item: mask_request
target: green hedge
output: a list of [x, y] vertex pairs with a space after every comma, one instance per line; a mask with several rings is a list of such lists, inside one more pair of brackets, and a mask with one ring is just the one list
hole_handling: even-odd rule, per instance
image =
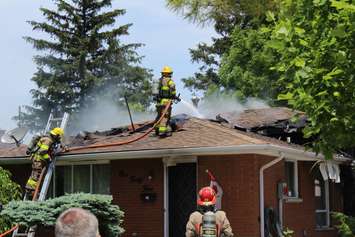
[[121, 235], [124, 231], [121, 225], [122, 225], [124, 213], [120, 210], [118, 206], [112, 204], [112, 196], [106, 195], [98, 195], [78, 193], [79, 194], [72, 194], [52, 199], [47, 200], [43, 202], [21, 201], [13, 201], [8, 204], [0, 214], [7, 217], [14, 223], [17, 223], [23, 226], [29, 227], [35, 225], [47, 227], [53, 227], [58, 216], [64, 211], [72, 207], [79, 207], [88, 210], [98, 218], [100, 231], [101, 235], [105, 237], [115, 237]]
[[345, 214], [336, 212], [331, 214], [333, 215], [332, 216], [337, 222], [336, 229], [337, 227], [340, 236], [343, 237], [354, 237], [355, 235], [355, 219], [354, 217], [346, 216]]
[[[11, 173], [0, 166], [0, 203], [1, 205], [5, 205], [9, 203], [10, 201], [15, 200], [19, 200], [21, 197], [21, 190], [20, 186], [16, 183], [12, 181], [11, 177], [12, 177]], [[8, 218], [4, 217], [5, 216], [0, 216], [0, 233], [1, 233], [11, 228], [11, 223]]]

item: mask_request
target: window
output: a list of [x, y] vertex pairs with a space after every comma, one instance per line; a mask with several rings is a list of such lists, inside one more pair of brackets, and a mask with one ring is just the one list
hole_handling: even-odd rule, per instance
[[297, 161], [286, 161], [285, 164], [285, 174], [288, 191], [288, 197], [294, 198], [298, 198], [299, 197], [298, 188], [298, 170]]
[[320, 172], [318, 171], [314, 180], [314, 186], [315, 204], [316, 208], [315, 212], [316, 220], [316, 227], [319, 228], [327, 228], [330, 226], [329, 205], [329, 184], [328, 180], [324, 181]]
[[75, 193], [79, 192], [99, 194], [110, 194], [110, 184], [111, 172], [109, 164], [83, 164], [81, 165], [72, 165], [56, 166], [54, 174], [54, 178], [52, 181], [48, 195], [50, 197], [56, 196], [56, 197], [64, 195], [66, 193]]

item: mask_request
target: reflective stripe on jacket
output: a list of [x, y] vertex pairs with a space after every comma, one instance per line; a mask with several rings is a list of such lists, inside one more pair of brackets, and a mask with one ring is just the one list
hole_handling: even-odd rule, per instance
[[169, 77], [163, 77], [160, 79], [159, 94], [160, 98], [163, 99], [171, 99], [175, 97], [176, 95], [176, 91], [175, 84], [171, 78]]
[[50, 158], [50, 157], [49, 153], [52, 145], [53, 145], [53, 139], [47, 136], [42, 136], [44, 137], [41, 137], [37, 144], [38, 149], [39, 148], [33, 155], [34, 159], [38, 161], [42, 160], [46, 160]]

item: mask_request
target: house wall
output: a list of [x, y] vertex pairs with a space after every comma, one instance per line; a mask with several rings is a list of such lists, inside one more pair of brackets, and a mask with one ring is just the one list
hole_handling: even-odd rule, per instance
[[[161, 159], [139, 159], [135, 160], [123, 160], [111, 161], [111, 192], [115, 201], [125, 213], [124, 224], [125, 231], [124, 237], [138, 236], [151, 237], [163, 236], [164, 220], [164, 178], [163, 163]], [[209, 179], [205, 169], [211, 170], [221, 184], [224, 191], [222, 208], [226, 211], [235, 235], [239, 237], [258, 237], [260, 227], [259, 222], [259, 171], [262, 166], [276, 158], [265, 156], [249, 154], [251, 155], [219, 156], [205, 156], [197, 158], [198, 179], [198, 189], [209, 184]], [[337, 237], [336, 230], [315, 231], [315, 212], [314, 185], [311, 173], [313, 162], [298, 162], [299, 190], [301, 202], [284, 204], [284, 225], [295, 231], [294, 237]], [[264, 181], [265, 197], [265, 207], [272, 207], [277, 211], [277, 183], [284, 180], [284, 162], [282, 161], [265, 171]], [[20, 165], [16, 166], [6, 166], [14, 175], [14, 180], [22, 184], [26, 183], [30, 170], [30, 165]], [[332, 210], [342, 211], [341, 185], [330, 184], [330, 197]], [[140, 196], [145, 187], [157, 194], [157, 199], [151, 203], [142, 201]], [[152, 175], [151, 181], [147, 178]], [[51, 236], [43, 234], [39, 236]]]
[[273, 159], [270, 157], [259, 157], [255, 155], [237, 155], [239, 156], [207, 157], [198, 157], [198, 184], [199, 188], [209, 185], [209, 179], [204, 170], [208, 169], [214, 174], [223, 188], [222, 209], [225, 211], [233, 229], [234, 235], [241, 237], [259, 237], [259, 166]]
[[[237, 236], [244, 237], [256, 237], [260, 236], [259, 203], [259, 170], [262, 166], [276, 158], [267, 156], [255, 155], [239, 155], [237, 156], [209, 157], [199, 157], [198, 162], [198, 186], [200, 188], [209, 184], [209, 179], [204, 171], [207, 169], [211, 170], [223, 187], [224, 193], [222, 201], [222, 209], [226, 211], [234, 232]], [[314, 183], [311, 174], [311, 169], [314, 162], [303, 162], [298, 162], [299, 192], [302, 201], [297, 203], [284, 203], [284, 225], [295, 232], [294, 237], [324, 237], [337, 236], [335, 229], [328, 230], [316, 231], [315, 214]], [[281, 161], [265, 171], [264, 175], [265, 207], [272, 207], [276, 212], [278, 207], [277, 192], [277, 183], [285, 180], [284, 162]], [[330, 191], [331, 207], [333, 211], [342, 211], [342, 206], [341, 189], [340, 185], [331, 184]]]
[[[335, 229], [323, 230], [316, 230], [315, 209], [314, 180], [312, 176], [312, 171], [313, 162], [299, 162], [298, 166], [299, 176], [299, 185], [300, 197], [302, 200], [302, 202], [296, 203], [285, 203], [284, 208], [285, 208], [284, 215], [284, 222], [286, 226], [295, 231], [295, 237], [311, 236], [320, 237], [337, 236], [337, 233]], [[342, 203], [341, 186], [338, 184], [330, 183], [330, 211], [342, 211]]]
[[[141, 237], [152, 237], [163, 236], [164, 216], [164, 192], [163, 163], [161, 159], [147, 159], [143, 160], [125, 160], [113, 161], [111, 162], [112, 166], [111, 191], [114, 203], [118, 204], [125, 213], [124, 221], [123, 225], [126, 232], [123, 236], [126, 237], [136, 236]], [[156, 193], [157, 199], [153, 202], [143, 202], [140, 196], [144, 189], [144, 185], [153, 190], [150, 191]], [[148, 180], [148, 176], [152, 176], [152, 180]]]

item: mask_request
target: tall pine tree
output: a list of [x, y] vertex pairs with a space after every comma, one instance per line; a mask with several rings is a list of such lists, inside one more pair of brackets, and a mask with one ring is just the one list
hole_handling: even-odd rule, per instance
[[31, 90], [33, 98], [33, 106], [27, 106], [27, 112], [21, 116], [25, 124], [34, 130], [42, 129], [51, 110], [58, 113], [67, 112], [76, 112], [94, 103], [97, 95], [111, 96], [112, 100], [117, 101], [126, 94], [131, 102], [139, 104], [144, 107], [148, 107], [152, 75], [150, 71], [139, 66], [141, 59], [135, 51], [142, 44], [124, 44], [120, 41], [120, 37], [128, 34], [129, 24], [115, 27], [116, 18], [125, 14], [123, 9], [108, 10], [111, 5], [112, 0], [55, 0], [56, 9], [52, 10], [44, 8], [39, 9], [47, 21], [42, 22], [28, 21], [34, 30], [47, 33], [50, 37], [49, 39], [37, 39], [30, 37], [25, 37], [26, 41], [32, 44], [36, 49], [45, 53], [34, 57], [34, 61], [37, 65], [37, 71], [32, 78], [38, 88]]

